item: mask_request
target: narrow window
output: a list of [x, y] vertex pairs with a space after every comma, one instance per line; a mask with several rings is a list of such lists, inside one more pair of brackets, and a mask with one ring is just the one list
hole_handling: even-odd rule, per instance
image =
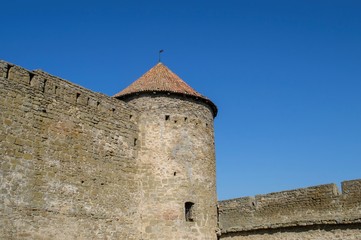
[[193, 222], [194, 220], [194, 203], [192, 202], [186, 202], [185, 205], [185, 218], [187, 222]]
[[76, 93], [76, 102], [78, 102], [80, 95], [80, 93]]
[[47, 80], [46, 78], [43, 83], [43, 89], [42, 90], [44, 94], [45, 92]]
[[170, 117], [169, 115], [165, 115], [165, 120], [168, 121]]
[[8, 65], [7, 68], [5, 79], [6, 78], [10, 77], [9, 76], [9, 74], [11, 66]]
[[30, 78], [29, 79], [29, 85], [31, 85], [32, 80], [35, 75], [31, 73], [29, 73]]
[[137, 138], [134, 138], [134, 146], [138, 145], [137, 144]]

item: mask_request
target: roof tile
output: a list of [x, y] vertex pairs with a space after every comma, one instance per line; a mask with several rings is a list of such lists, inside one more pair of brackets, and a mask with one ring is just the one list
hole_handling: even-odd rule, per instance
[[147, 91], [161, 91], [168, 92], [185, 94], [203, 98], [206, 98], [192, 88], [179, 77], [163, 64], [159, 63], [156, 65], [129, 86], [120, 92], [114, 95], [114, 97], [119, 97], [130, 94], [135, 93]]
[[212, 101], [207, 98], [196, 91], [192, 88], [179, 77], [163, 64], [159, 62], [152, 68], [138, 79], [126, 88], [113, 96], [117, 98], [124, 98], [124, 97], [143, 92], [164, 92], [180, 94], [185, 94], [185, 95], [197, 98], [209, 104], [213, 110], [215, 117], [217, 113], [217, 108]]

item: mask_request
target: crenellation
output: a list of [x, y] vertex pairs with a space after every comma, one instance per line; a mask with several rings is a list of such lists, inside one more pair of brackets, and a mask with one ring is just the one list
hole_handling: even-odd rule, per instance
[[46, 91], [45, 90], [45, 80], [42, 76], [38, 75], [35, 74], [33, 77], [31, 83], [30, 81], [30, 86], [37, 90], [38, 90], [42, 92]]
[[332, 224], [358, 222], [361, 218], [361, 193], [360, 189], [361, 183], [361, 179], [358, 180], [346, 181], [342, 183], [342, 192], [341, 194], [335, 184], [328, 184], [293, 190], [259, 195], [255, 195], [254, 202], [252, 197], [247, 197], [223, 201], [219, 202], [219, 220], [221, 229], [223, 233], [234, 232], [254, 231], [257, 229], [270, 229], [283, 227], [315, 225], [320, 224]]
[[10, 66], [8, 65], [10, 64], [2, 60], [0, 60], [0, 77], [7, 78], [8, 78], [8, 70]]
[[72, 104], [76, 104], [86, 106], [91, 106], [99, 111], [106, 112], [110, 111], [115, 114], [121, 113], [123, 111], [116, 111], [120, 103], [122, 110], [124, 107], [124, 102], [123, 104], [118, 100], [107, 97], [100, 93], [91, 92], [85, 89], [63, 79], [51, 75], [41, 70], [29, 71], [21, 67], [10, 64], [4, 61], [0, 61], [0, 67], [1, 75], [10, 80], [14, 80], [18, 82], [32, 87], [45, 93], [47, 97], [53, 97], [56, 99], [64, 101]]
[[16, 81], [20, 82], [24, 84], [30, 84], [30, 76], [29, 71], [26, 70], [18, 66], [11, 66], [8, 71], [7, 78], [11, 81]]
[[357, 180], [343, 181], [341, 184], [342, 190], [342, 194], [353, 195], [360, 195], [361, 197], [361, 179], [359, 179]]

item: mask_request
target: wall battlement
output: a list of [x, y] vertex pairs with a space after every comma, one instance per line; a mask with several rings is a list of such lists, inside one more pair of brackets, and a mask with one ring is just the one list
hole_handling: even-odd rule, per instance
[[329, 184], [287, 191], [273, 193], [240, 198], [222, 201], [219, 202], [219, 221], [221, 229], [223, 233], [285, 227], [324, 224], [343, 224], [361, 222], [361, 179], [356, 180], [342, 182], [342, 192], [340, 192], [335, 184]]
[[124, 117], [119, 115], [127, 114], [131, 121], [136, 121], [136, 115], [131, 112], [138, 111], [122, 101], [113, 98], [100, 93], [96, 93], [65, 80], [47, 73], [41, 70], [30, 71], [19, 66], [0, 60], [0, 77], [7, 79], [7, 80], [16, 82], [23, 85], [32, 87], [36, 91], [44, 93], [44, 96], [49, 98], [53, 97], [59, 100], [82, 107], [82, 106], [92, 108], [92, 110], [102, 112], [108, 112], [117, 117]]

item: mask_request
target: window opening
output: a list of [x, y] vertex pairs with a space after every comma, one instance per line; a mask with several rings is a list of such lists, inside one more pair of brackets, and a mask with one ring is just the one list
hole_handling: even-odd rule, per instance
[[29, 73], [29, 83], [31, 86], [33, 78], [35, 75], [31, 73]]
[[11, 66], [8, 65], [7, 67], [9, 67], [7, 69], [5, 78], [8, 78], [9, 76]]
[[42, 90], [44, 94], [45, 92], [46, 85], [47, 83], [47, 79], [45, 79], [43, 83], [43, 89]]
[[185, 205], [185, 218], [187, 222], [193, 222], [194, 220], [194, 203], [192, 202], [186, 202]]
[[76, 93], [76, 102], [78, 102], [80, 95], [80, 93]]

